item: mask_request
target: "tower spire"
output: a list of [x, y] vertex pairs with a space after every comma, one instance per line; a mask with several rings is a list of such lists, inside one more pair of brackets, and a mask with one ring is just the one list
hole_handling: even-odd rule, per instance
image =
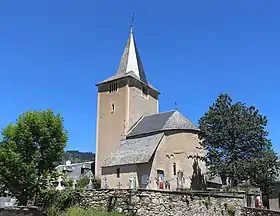
[[126, 45], [121, 58], [116, 74], [97, 84], [97, 85], [114, 80], [114, 79], [118, 79], [122, 77], [130, 76], [142, 82], [151, 87], [148, 82], [144, 71], [144, 68], [141, 61], [138, 49], [137, 48], [134, 36], [133, 27], [135, 19], [135, 15], [133, 12], [132, 14], [130, 26], [130, 30]]
[[132, 28], [133, 28], [133, 24], [135, 19], [133, 12], [130, 28], [130, 32], [124, 51], [117, 71], [116, 75], [119, 76], [130, 74], [141, 81], [147, 84], [148, 84], [144, 70], [140, 57], [136, 44]]

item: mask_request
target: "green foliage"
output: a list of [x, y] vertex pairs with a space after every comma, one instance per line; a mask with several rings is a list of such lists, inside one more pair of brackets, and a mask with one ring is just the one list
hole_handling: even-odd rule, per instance
[[49, 187], [55, 187], [57, 186], [59, 177], [62, 178], [62, 186], [67, 187], [73, 187], [73, 180], [69, 178], [67, 174], [64, 172], [54, 171], [50, 174], [49, 174], [48, 178], [49, 182], [47, 183], [49, 183]]
[[79, 178], [77, 182], [76, 187], [79, 188], [83, 189], [84, 188], [89, 184], [90, 180], [88, 176], [83, 176]]
[[191, 179], [191, 186], [190, 186], [192, 190], [204, 190], [206, 189], [206, 185], [204, 177], [201, 171], [201, 167], [200, 169], [199, 165], [197, 158], [195, 161], [194, 159], [193, 166], [193, 173]]
[[234, 216], [237, 210], [236, 207], [236, 205], [231, 203], [225, 203], [225, 208], [228, 213], [229, 216]]
[[46, 180], [48, 175], [53, 172], [58, 163], [61, 159], [63, 155], [67, 140], [67, 133], [63, 126], [63, 118], [59, 115], [55, 115], [50, 109], [45, 111], [30, 111], [20, 115], [15, 124], [8, 125], [2, 132], [2, 139], [0, 142], [0, 181], [9, 192], [18, 199], [20, 205], [26, 205], [28, 201], [34, 201], [40, 190], [46, 188]]
[[100, 189], [101, 187], [101, 179], [99, 178], [94, 178], [92, 182], [94, 190], [95, 189]]
[[207, 151], [206, 162], [209, 169], [212, 175], [220, 175], [222, 179], [229, 178], [232, 186], [236, 186], [240, 181], [249, 180], [252, 185], [260, 187], [264, 191], [269, 191], [271, 184], [275, 179], [276, 174], [279, 169], [276, 155], [273, 150], [271, 142], [267, 137], [268, 133], [265, 129], [267, 122], [267, 118], [261, 115], [257, 109], [253, 106], [248, 107], [242, 102], [233, 103], [231, 98], [226, 94], [221, 94], [206, 113], [199, 121], [201, 131], [200, 136], [203, 145]]
[[[90, 180], [88, 176], [83, 176], [79, 178], [77, 182], [76, 187], [82, 189], [84, 188], [89, 184]], [[92, 181], [92, 187], [95, 189], [100, 189], [101, 185], [101, 180], [98, 178], [93, 178]]]
[[62, 216], [81, 216], [79, 215], [86, 216], [123, 216], [125, 215], [120, 213], [114, 212], [108, 212], [101, 210], [92, 208], [88, 209], [83, 209], [79, 207], [72, 207], [67, 210], [67, 211], [62, 214]]
[[257, 158], [253, 158], [253, 157], [247, 160], [247, 163], [251, 165], [246, 167], [247, 168], [246, 170], [250, 177], [250, 182], [252, 185], [260, 187], [263, 192], [266, 193], [270, 193], [272, 189], [271, 185], [275, 182], [277, 174], [279, 171], [279, 162], [275, 154], [272, 150], [263, 152], [261, 157]]
[[202, 201], [201, 202], [204, 206], [205, 204], [205, 206], [208, 210], [212, 205], [212, 203], [209, 197], [205, 199], [200, 200]]
[[67, 188], [67, 189], [59, 191], [54, 189], [50, 189], [42, 190], [36, 201], [36, 205], [41, 207], [44, 209], [46, 213], [50, 214], [50, 213], [54, 214], [54, 212], [59, 212], [64, 211], [73, 206], [79, 203], [81, 191], [72, 189], [71, 188]]

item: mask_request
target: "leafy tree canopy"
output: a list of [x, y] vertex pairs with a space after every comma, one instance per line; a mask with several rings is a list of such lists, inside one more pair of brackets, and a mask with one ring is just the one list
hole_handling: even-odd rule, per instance
[[265, 128], [267, 124], [267, 118], [259, 113], [259, 110], [252, 106], [247, 107], [244, 103], [240, 102], [233, 103], [231, 97], [226, 94], [221, 94], [214, 103], [210, 106], [209, 110], [199, 121], [201, 132], [200, 137], [203, 145], [207, 151], [206, 162], [210, 172], [213, 175], [218, 175], [223, 179], [229, 178], [232, 186], [236, 186], [241, 181], [249, 181], [252, 185], [260, 187], [264, 191], [269, 191], [272, 183], [275, 179], [276, 174], [279, 169], [275, 152], [273, 151], [271, 141], [267, 138], [268, 134]]
[[0, 142], [0, 182], [12, 195], [16, 197], [21, 205], [26, 205], [28, 201], [33, 200], [33, 202], [40, 189], [46, 188], [46, 177], [53, 172], [56, 166], [63, 156], [68, 137], [63, 125], [63, 118], [59, 115], [55, 115], [50, 109], [45, 111], [29, 111], [20, 115], [15, 124], [9, 124], [2, 132], [2, 138]]

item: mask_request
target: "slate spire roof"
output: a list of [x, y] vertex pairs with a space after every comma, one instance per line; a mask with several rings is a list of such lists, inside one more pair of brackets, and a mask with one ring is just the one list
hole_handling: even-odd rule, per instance
[[144, 70], [139, 53], [138, 49], [137, 48], [134, 36], [132, 27], [131, 25], [129, 36], [124, 50], [121, 59], [119, 66], [115, 75], [97, 84], [98, 85], [112, 80], [117, 79], [128, 76], [131, 76], [149, 86]]
[[136, 44], [133, 32], [132, 26], [131, 25], [130, 32], [125, 48], [117, 71], [117, 75], [124, 75], [130, 72], [134, 73], [138, 79], [147, 84], [147, 80], [142, 63], [140, 57]]

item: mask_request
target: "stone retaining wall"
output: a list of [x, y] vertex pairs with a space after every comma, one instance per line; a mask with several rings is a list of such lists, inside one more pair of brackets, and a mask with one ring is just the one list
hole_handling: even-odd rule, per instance
[[247, 215], [252, 216], [280, 216], [280, 212], [278, 211], [267, 210], [254, 208], [245, 208], [247, 207], [243, 208], [243, 211], [242, 216], [249, 216]]
[[[280, 212], [275, 211], [251, 208], [244, 207], [246, 204], [245, 194], [216, 193], [197, 191], [180, 192], [172, 191], [160, 191], [139, 189], [135, 191], [129, 190], [90, 190], [83, 192], [80, 204], [83, 207], [101, 207], [107, 210], [115, 210], [126, 213], [135, 213], [132, 215], [141, 216], [155, 216], [159, 215], [166, 216], [232, 216], [280, 216]], [[43, 216], [37, 208], [33, 207], [13, 207], [9, 208], [0, 208], [0, 216]]]
[[6, 207], [4, 208], [0, 208], [0, 216], [43, 216], [43, 214], [36, 208], [28, 207]]
[[173, 215], [182, 216], [220, 216], [231, 215], [240, 216], [245, 200], [245, 195], [222, 194], [206, 192], [185, 192], [165, 191], [145, 190], [139, 189], [135, 191], [125, 190], [92, 190], [84, 192], [81, 205], [87, 207], [89, 206], [94, 207], [104, 207], [110, 210], [116, 210], [120, 212], [131, 213], [140, 216], [154, 216], [158, 215], [167, 216], [175, 216]]

